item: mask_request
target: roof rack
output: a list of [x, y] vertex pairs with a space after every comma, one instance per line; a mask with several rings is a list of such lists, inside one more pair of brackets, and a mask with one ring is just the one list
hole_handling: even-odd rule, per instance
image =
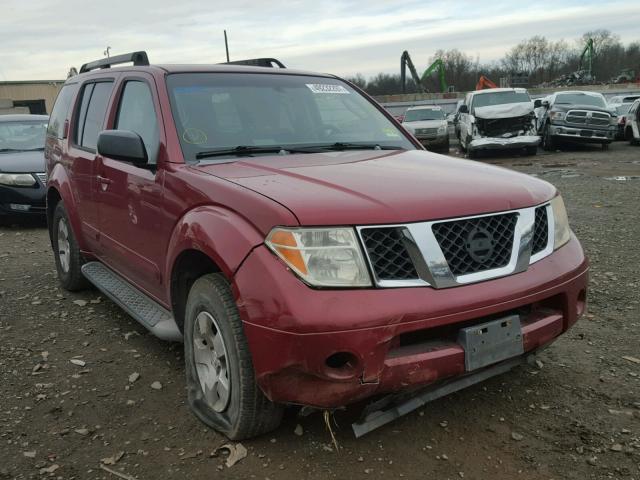
[[82, 65], [79, 73], [85, 73], [97, 69], [104, 69], [116, 65], [132, 62], [134, 66], [148, 66], [149, 62], [147, 54], [144, 50], [110, 57], [90, 62]]
[[286, 68], [284, 64], [278, 60], [274, 58], [255, 58], [257, 59], [252, 59], [233, 61], [225, 62], [222, 64], [241, 65], [254, 66], [274, 68], [277, 66], [279, 68]]

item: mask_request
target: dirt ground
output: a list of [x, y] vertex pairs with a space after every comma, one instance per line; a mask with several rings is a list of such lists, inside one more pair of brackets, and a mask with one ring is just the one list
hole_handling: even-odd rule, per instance
[[[58, 287], [46, 230], [43, 225], [0, 226], [0, 479], [48, 478], [73, 479], [118, 479], [116, 475], [100, 468], [102, 458], [121, 478], [258, 479], [394, 478], [421, 479], [640, 479], [640, 290], [639, 269], [640, 148], [617, 142], [608, 152], [590, 147], [529, 157], [502, 156], [479, 159], [532, 174], [556, 184], [563, 193], [573, 227], [588, 252], [592, 263], [589, 312], [574, 328], [540, 355], [541, 365], [516, 370], [440, 400], [356, 441], [349, 424], [358, 414], [353, 409], [336, 414], [336, 436], [341, 450], [336, 453], [320, 415], [298, 418], [294, 409], [288, 410], [282, 428], [269, 435], [243, 443], [249, 456], [229, 469], [224, 456], [213, 454], [226, 440], [199, 422], [187, 409], [181, 346], [157, 340], [96, 290], [70, 295]], [[298, 424], [302, 426], [302, 436], [294, 434]], [[158, 381], [162, 389], [150, 387]], [[131, 383], [133, 372], [140, 377]]]

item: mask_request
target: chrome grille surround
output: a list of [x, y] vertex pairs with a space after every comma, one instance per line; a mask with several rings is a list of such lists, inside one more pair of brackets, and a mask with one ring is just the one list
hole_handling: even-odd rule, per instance
[[[437, 288], [447, 288], [469, 284], [506, 276], [527, 270], [528, 266], [544, 258], [553, 252], [554, 228], [553, 212], [549, 203], [528, 208], [442, 220], [404, 224], [384, 225], [370, 225], [356, 227], [366, 257], [376, 285], [383, 288], [392, 288], [426, 286]], [[432, 229], [433, 225], [440, 223], [503, 215], [516, 213], [517, 219], [513, 234], [513, 242], [508, 263], [502, 267], [458, 275], [454, 275]], [[390, 279], [380, 278], [376, 272], [361, 231], [374, 228], [385, 229], [395, 229], [401, 232], [405, 248], [417, 273], [416, 278]], [[532, 255], [536, 208], [545, 208], [547, 216], [547, 243], [544, 249]]]
[[565, 119], [567, 123], [586, 126], [609, 126], [611, 117], [608, 113], [583, 110], [571, 110], [567, 112]]

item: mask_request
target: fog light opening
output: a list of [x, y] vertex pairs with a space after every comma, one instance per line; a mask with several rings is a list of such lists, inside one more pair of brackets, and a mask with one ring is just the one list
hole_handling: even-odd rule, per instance
[[325, 363], [326, 368], [325, 373], [328, 377], [343, 380], [352, 378], [358, 373], [357, 369], [359, 362], [357, 357], [353, 354], [349, 352], [337, 352], [326, 358]]

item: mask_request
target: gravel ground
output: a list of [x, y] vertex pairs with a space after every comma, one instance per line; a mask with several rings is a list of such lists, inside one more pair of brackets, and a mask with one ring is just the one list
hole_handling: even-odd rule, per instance
[[589, 313], [567, 334], [541, 354], [539, 367], [523, 367], [438, 401], [356, 441], [348, 426], [357, 413], [352, 409], [335, 415], [335, 432], [341, 450], [335, 451], [320, 414], [298, 419], [292, 408], [278, 432], [243, 443], [249, 455], [237, 464], [227, 468], [225, 455], [215, 453], [226, 439], [201, 425], [186, 407], [181, 346], [158, 341], [96, 290], [71, 295], [58, 287], [46, 229], [41, 225], [0, 227], [0, 478], [117, 479], [116, 475], [100, 468], [102, 464], [126, 479], [188, 478], [271, 479], [379, 478], [494, 479], [640, 479], [640, 354], [639, 343], [640, 283], [636, 274], [639, 268], [640, 149], [617, 142], [609, 151], [587, 148], [528, 157], [485, 158], [480, 160], [534, 174], [557, 185], [563, 192], [574, 230], [587, 250], [592, 263]]

